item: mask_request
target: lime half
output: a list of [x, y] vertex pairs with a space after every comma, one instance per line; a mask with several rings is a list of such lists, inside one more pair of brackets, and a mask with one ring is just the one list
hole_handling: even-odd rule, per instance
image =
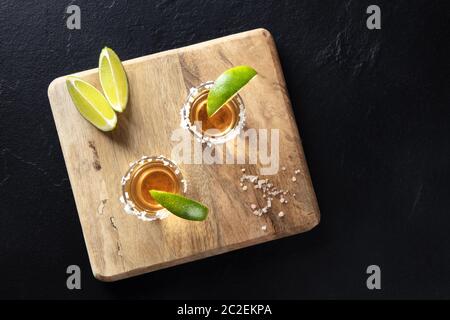
[[69, 76], [66, 80], [67, 88], [74, 104], [83, 117], [99, 129], [103, 131], [112, 131], [116, 126], [117, 122], [117, 118], [115, 113], [106, 99], [100, 91], [90, 84], [76, 77]]
[[208, 118], [215, 114], [218, 110], [238, 93], [240, 89], [246, 85], [257, 73], [254, 69], [248, 66], [238, 66], [227, 70], [223, 73], [215, 80], [213, 88], [209, 92], [207, 102], [207, 110]]
[[201, 221], [206, 219], [208, 212], [208, 208], [202, 204], [191, 199], [186, 198], [177, 194], [162, 191], [154, 190], [149, 190], [150, 194], [155, 200], [172, 213], [177, 216], [184, 219], [197, 221]]
[[118, 56], [112, 49], [105, 47], [101, 52], [99, 59], [99, 75], [100, 81], [104, 94], [114, 110], [118, 112], [121, 112], [125, 110], [128, 100], [128, 83], [126, 73]]

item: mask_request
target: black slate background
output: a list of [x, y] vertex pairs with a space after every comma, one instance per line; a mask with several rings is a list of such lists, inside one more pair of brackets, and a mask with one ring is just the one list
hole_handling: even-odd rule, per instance
[[[447, 1], [192, 1], [25, 1], [1, 0], [0, 10], [0, 298], [391, 298], [450, 298], [450, 160], [449, 25], [450, 9]], [[322, 214], [321, 224], [311, 232], [115, 283], [101, 283], [92, 277], [73, 198], [47, 97], [47, 86], [55, 77], [96, 66], [99, 53], [104, 44], [114, 48], [123, 60], [251, 29], [266, 27], [275, 37]], [[382, 272], [382, 291], [367, 291], [365, 268], [372, 263], [380, 265]], [[65, 268], [71, 264], [81, 265], [82, 273], [82, 290], [67, 291]], [[366, 7], [371, 4], [380, 5], [382, 12], [382, 30], [369, 31], [366, 27]], [[70, 4], [80, 5], [82, 13], [82, 30], [67, 30], [65, 8]]]

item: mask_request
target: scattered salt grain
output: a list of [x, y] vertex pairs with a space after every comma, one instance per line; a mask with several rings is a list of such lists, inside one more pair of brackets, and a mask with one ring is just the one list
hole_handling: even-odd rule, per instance
[[[287, 198], [290, 196], [296, 197], [295, 193], [290, 193], [290, 191], [282, 189], [277, 187], [266, 178], [261, 180], [258, 175], [249, 175], [245, 174], [245, 168], [241, 168], [242, 174], [240, 178], [240, 185], [243, 191], [246, 191], [248, 188], [246, 183], [250, 183], [254, 185], [254, 189], [261, 190], [261, 195], [266, 201], [265, 207], [258, 208], [257, 204], [251, 204], [250, 207], [254, 215], [259, 216], [271, 212], [272, 208], [272, 199], [278, 199], [281, 204], [287, 204], [288, 202]], [[295, 175], [290, 178], [293, 182], [297, 181]], [[301, 170], [294, 170], [295, 174], [299, 173]], [[286, 167], [282, 167], [282, 171], [286, 171]], [[281, 210], [281, 214], [280, 217], [285, 215]]]
[[285, 213], [282, 211], [281, 210], [278, 214], [278, 217], [281, 217], [279, 218], [284, 217]]

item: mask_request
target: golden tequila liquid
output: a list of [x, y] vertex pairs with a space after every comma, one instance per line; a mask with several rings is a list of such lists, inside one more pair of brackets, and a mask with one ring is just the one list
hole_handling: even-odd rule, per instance
[[242, 100], [238, 93], [223, 106], [211, 117], [207, 117], [207, 99], [209, 91], [213, 86], [215, 82], [209, 81], [191, 89], [184, 105], [181, 111], [181, 115], [182, 119], [181, 126], [189, 130], [197, 139], [203, 143], [212, 144], [219, 144], [224, 143], [236, 137], [244, 126], [245, 122], [245, 108]]
[[207, 112], [207, 99], [209, 90], [205, 90], [196, 97], [193, 101], [189, 115], [190, 122], [194, 124], [201, 122], [201, 132], [210, 136], [222, 136], [226, 134], [235, 127], [238, 121], [240, 110], [238, 103], [235, 99], [230, 100], [211, 117], [208, 117]]
[[185, 192], [185, 182], [178, 167], [174, 163], [168, 159], [161, 156], [159, 157], [145, 157], [131, 164], [130, 168], [122, 179], [123, 202], [125, 205], [125, 212], [136, 215], [144, 220], [154, 220], [155, 214], [164, 208], [153, 199], [149, 192], [152, 189], [180, 194]]

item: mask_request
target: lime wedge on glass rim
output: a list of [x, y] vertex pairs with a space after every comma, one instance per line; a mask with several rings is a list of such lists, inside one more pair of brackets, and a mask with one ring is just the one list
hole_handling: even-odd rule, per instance
[[122, 112], [125, 110], [128, 100], [128, 80], [120, 59], [114, 51], [108, 47], [104, 47], [100, 53], [99, 62], [99, 76], [101, 85], [106, 98], [116, 112]]
[[167, 192], [155, 190], [150, 190], [150, 195], [160, 204], [169, 211], [175, 215], [186, 220], [201, 221], [206, 219], [208, 212], [208, 208], [202, 204], [198, 202], [188, 198], [182, 196], [177, 194]]
[[103, 131], [111, 131], [116, 127], [117, 121], [117, 117], [114, 111], [102, 93], [90, 84], [78, 78], [69, 75], [66, 79], [67, 88], [75, 106], [83, 117], [94, 125], [94, 126]]
[[256, 70], [248, 66], [237, 66], [227, 70], [223, 73], [215, 80], [214, 85], [210, 90], [208, 94], [207, 103], [207, 112], [209, 118], [216, 113], [219, 109], [231, 99], [257, 74]]

